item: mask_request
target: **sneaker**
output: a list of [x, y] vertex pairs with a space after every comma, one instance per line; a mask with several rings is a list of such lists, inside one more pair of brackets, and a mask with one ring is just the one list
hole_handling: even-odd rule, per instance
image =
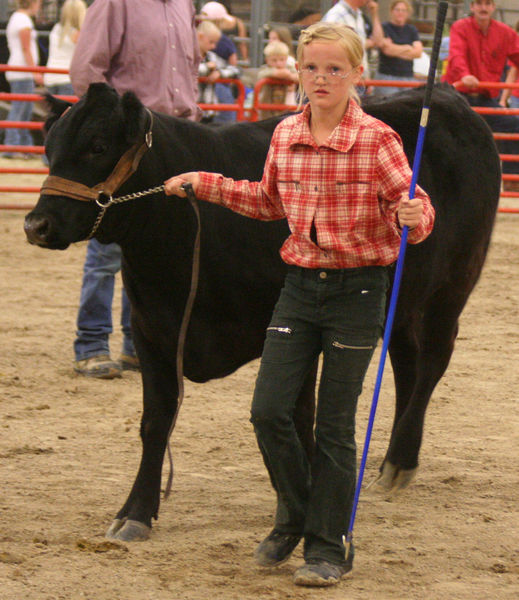
[[121, 354], [119, 358], [118, 363], [123, 371], [124, 370], [136, 371], [140, 371], [140, 362], [137, 356], [125, 354]]
[[104, 379], [111, 379], [121, 377], [122, 367], [116, 362], [111, 360], [110, 355], [98, 355], [82, 360], [76, 361], [74, 364], [74, 369], [76, 373], [89, 377], [92, 377]]
[[274, 529], [258, 546], [255, 552], [255, 559], [257, 564], [264, 567], [272, 567], [280, 565], [287, 561], [301, 539], [301, 535], [290, 534], [281, 532]]
[[300, 567], [295, 571], [294, 578], [294, 583], [301, 586], [320, 587], [325, 587], [335, 585], [352, 570], [352, 561], [350, 560], [343, 564], [335, 564], [324, 560], [312, 559], [306, 561], [304, 565]]

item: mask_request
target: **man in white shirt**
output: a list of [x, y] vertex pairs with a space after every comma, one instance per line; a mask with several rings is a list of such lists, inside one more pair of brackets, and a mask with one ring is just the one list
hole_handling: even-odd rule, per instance
[[[382, 41], [384, 35], [378, 11], [378, 3], [374, 0], [340, 0], [323, 16], [322, 21], [329, 22], [343, 23], [354, 30], [363, 40], [365, 49], [368, 50], [379, 45]], [[368, 60], [366, 51], [363, 61], [365, 77], [369, 77]], [[366, 17], [361, 8], [366, 7], [370, 14], [371, 23]]]

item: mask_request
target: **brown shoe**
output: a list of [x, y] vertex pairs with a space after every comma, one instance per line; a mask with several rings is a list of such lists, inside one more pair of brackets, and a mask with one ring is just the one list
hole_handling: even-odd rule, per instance
[[84, 376], [105, 379], [111, 379], [121, 377], [122, 367], [116, 362], [111, 360], [110, 355], [97, 355], [74, 363], [74, 369], [76, 373]]
[[124, 370], [136, 371], [140, 371], [140, 362], [137, 356], [129, 355], [125, 354], [121, 354], [119, 358], [118, 363], [123, 371]]

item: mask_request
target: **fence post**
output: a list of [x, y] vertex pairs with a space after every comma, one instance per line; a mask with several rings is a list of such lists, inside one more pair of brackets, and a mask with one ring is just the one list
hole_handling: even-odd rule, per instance
[[260, 2], [251, 2], [251, 8], [250, 31], [250, 67], [259, 67], [263, 62], [263, 43], [265, 35], [264, 24], [270, 20], [271, 8], [271, 0], [263, 0]]

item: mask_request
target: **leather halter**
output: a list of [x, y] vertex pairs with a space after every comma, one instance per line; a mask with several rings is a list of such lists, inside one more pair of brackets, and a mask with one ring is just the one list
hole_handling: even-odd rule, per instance
[[[137, 169], [143, 155], [152, 145], [152, 138], [153, 116], [150, 110], [145, 108], [149, 116], [149, 127], [144, 136], [144, 141], [136, 143], [122, 155], [106, 181], [99, 183], [92, 187], [67, 179], [57, 176], [49, 175], [43, 182], [40, 194], [45, 195], [65, 196], [78, 200], [95, 202], [102, 208], [108, 207], [112, 202], [112, 196], [116, 191]], [[104, 203], [102, 197], [108, 198]]]

